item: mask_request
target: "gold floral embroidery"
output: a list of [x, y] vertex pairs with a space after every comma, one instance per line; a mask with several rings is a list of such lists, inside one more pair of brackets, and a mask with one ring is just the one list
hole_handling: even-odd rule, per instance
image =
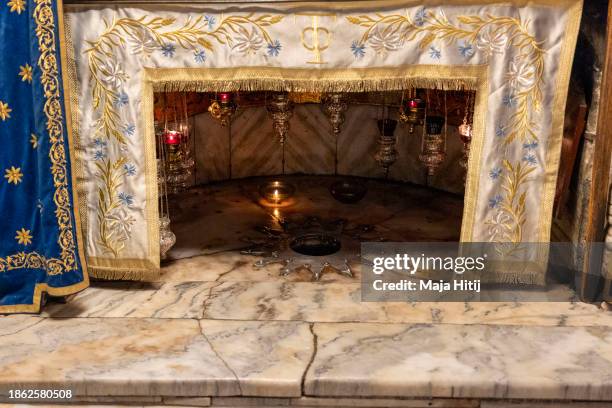
[[33, 251], [28, 253], [22, 252], [2, 258], [0, 258], [0, 272], [10, 271], [10, 270], [27, 268], [32, 269], [46, 269], [47, 275], [52, 276], [62, 274], [64, 271], [63, 261], [55, 258], [46, 258], [38, 253]]
[[125, 210], [121, 208], [121, 202], [119, 198], [118, 189], [122, 184], [121, 180], [126, 172], [124, 166], [127, 160], [123, 157], [114, 162], [107, 159], [96, 163], [98, 170], [97, 176], [101, 181], [101, 186], [98, 190], [98, 209], [99, 239], [98, 243], [107, 251], [111, 253], [116, 257], [120, 254], [131, 235], [131, 228], [135, 221], [133, 217], [129, 216]]
[[504, 160], [503, 165], [507, 173], [503, 179], [501, 186], [504, 192], [501, 202], [497, 206], [495, 213], [491, 219], [486, 222], [489, 226], [490, 241], [499, 244], [498, 250], [505, 255], [511, 254], [521, 249], [521, 244], [523, 237], [523, 227], [526, 220], [525, 216], [526, 204], [526, 191], [520, 191], [527, 180], [527, 176], [535, 170], [535, 167], [522, 166], [520, 160], [516, 165], [512, 165], [508, 160]]
[[20, 71], [18, 75], [21, 76], [22, 81], [25, 82], [31, 83], [32, 81], [33, 71], [32, 67], [28, 64], [26, 62], [25, 66], [20, 66]]
[[358, 45], [363, 47], [368, 43], [380, 54], [400, 49], [404, 44], [420, 36], [419, 48], [427, 48], [437, 39], [451, 43], [461, 40], [487, 54], [501, 53], [505, 48], [513, 46], [519, 53], [511, 63], [506, 79], [513, 93], [509, 95], [509, 103], [516, 106], [516, 110], [510, 118], [510, 123], [505, 129], [505, 143], [508, 144], [517, 138], [523, 140], [536, 140], [536, 122], [532, 119], [532, 113], [539, 113], [541, 109], [545, 51], [523, 23], [517, 18], [495, 16], [488, 14], [484, 16], [457, 16], [460, 25], [451, 24], [443, 12], [426, 11], [419, 17], [417, 22], [404, 15], [389, 15], [377, 14], [373, 17], [366, 15], [346, 17], [350, 23], [367, 28]]
[[16, 231], [16, 234], [15, 238], [19, 244], [26, 246], [32, 243], [32, 240], [33, 236], [31, 235], [31, 231], [24, 228], [20, 230]]
[[4, 179], [5, 177], [10, 185], [12, 183], [16, 185], [18, 184], [22, 181], [23, 173], [22, 173], [20, 168], [16, 168], [12, 165], [11, 168], [5, 170], [6, 175], [5, 173]]
[[32, 148], [35, 149], [37, 149], [38, 145], [38, 138], [35, 134], [31, 134], [30, 143], [32, 144]]
[[[10, 255], [0, 259], [0, 272], [21, 268], [40, 269], [44, 268], [47, 274], [51, 276], [60, 274], [77, 269], [76, 243], [72, 224], [70, 196], [68, 190], [68, 175], [66, 167], [66, 154], [63, 134], [63, 113], [61, 104], [59, 76], [57, 63], [54, 14], [53, 7], [53, 0], [35, 0], [36, 5], [33, 14], [36, 25], [35, 31], [38, 41], [38, 47], [41, 53], [38, 60], [45, 99], [43, 110], [47, 119], [46, 128], [48, 132], [50, 144], [49, 156], [51, 163], [51, 172], [55, 189], [53, 199], [56, 206], [55, 213], [59, 229], [58, 244], [61, 250], [61, 259], [53, 258], [47, 258], [35, 252]], [[9, 107], [0, 101], [0, 118], [3, 110]]]
[[36, 31], [41, 52], [37, 63], [41, 73], [41, 80], [46, 100], [43, 109], [47, 119], [46, 128], [48, 132], [50, 145], [49, 156], [52, 164], [51, 169], [54, 185], [56, 189], [53, 198], [56, 208], [55, 213], [59, 228], [58, 244], [61, 250], [61, 257], [65, 271], [77, 270], [76, 247], [71, 212], [71, 203], [68, 188], [68, 182], [69, 178], [66, 166], [67, 159], [64, 143], [63, 113], [60, 96], [60, 86], [56, 51], [55, 24], [52, 6], [52, 0], [35, 0], [37, 5], [34, 12], [34, 18], [37, 25]]
[[10, 8], [10, 12], [17, 12], [17, 14], [21, 14], [21, 12], [25, 10], [25, 1], [23, 0], [10, 0], [7, 4]]
[[144, 16], [137, 19], [125, 18], [114, 20], [95, 41], [87, 41], [90, 46], [85, 52], [88, 57], [89, 70], [91, 75], [93, 108], [100, 111], [100, 117], [96, 121], [96, 133], [109, 138], [114, 138], [123, 145], [126, 141], [119, 127], [120, 117], [115, 104], [120, 94], [120, 88], [128, 78], [119, 63], [115, 61], [115, 50], [119, 47], [126, 47], [128, 40], [132, 45], [132, 53], [148, 55], [155, 49], [161, 49], [165, 55], [171, 56], [175, 53], [174, 43], [185, 49], [197, 51], [200, 47], [214, 52], [213, 42], [234, 48], [249, 50], [253, 47], [245, 47], [244, 38], [246, 32], [249, 38], [257, 37], [258, 41], [273, 45], [273, 41], [265, 27], [281, 22], [283, 16], [266, 14], [257, 17], [253, 13], [243, 16], [231, 16], [224, 18], [214, 30], [210, 31], [209, 22], [202, 16], [188, 20], [182, 25], [175, 28], [170, 27], [177, 21], [173, 18], [150, 17]]
[[0, 101], [0, 119], [2, 119], [2, 121], [6, 121], [7, 119], [11, 117], [10, 114], [11, 111], [12, 113], [12, 109], [9, 107], [8, 103], [3, 103], [5, 102]]

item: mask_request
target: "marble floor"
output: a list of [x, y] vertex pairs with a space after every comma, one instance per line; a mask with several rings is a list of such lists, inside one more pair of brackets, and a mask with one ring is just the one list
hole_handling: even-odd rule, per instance
[[[443, 303], [360, 302], [359, 266], [355, 266], [356, 279], [325, 272], [319, 282], [312, 282], [309, 272], [302, 270], [280, 278], [277, 264], [254, 270], [252, 263], [259, 258], [239, 253], [249, 243], [242, 239], [258, 225], [273, 225], [276, 219], [300, 213], [326, 218], [343, 217], [352, 225], [372, 224], [371, 236], [399, 240], [457, 240], [462, 206], [460, 197], [432, 192], [428, 189], [372, 182], [362, 206], [337, 205], [326, 191], [329, 178], [295, 178], [298, 189], [293, 204], [275, 212], [257, 199], [257, 180], [195, 189], [173, 206], [177, 242], [158, 282], [98, 282], [65, 303], [49, 303], [40, 316], [18, 315], [0, 317], [0, 407], [70, 403], [86, 406], [191, 406], [414, 407], [580, 407], [599, 408], [612, 406], [612, 313], [597, 306], [574, 301], [558, 302]], [[70, 389], [73, 399], [54, 401], [17, 401], [10, 399], [10, 389]]]

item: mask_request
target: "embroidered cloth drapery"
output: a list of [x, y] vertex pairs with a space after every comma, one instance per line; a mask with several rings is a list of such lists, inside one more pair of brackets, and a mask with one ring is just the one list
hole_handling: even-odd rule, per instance
[[74, 84], [79, 90], [75, 103], [80, 113], [75, 130], [79, 134], [83, 195], [88, 198], [81, 215], [87, 219], [87, 249], [91, 268], [96, 277], [148, 279], [159, 266], [156, 179], [152, 107], [152, 89], [213, 91], [230, 90], [342, 91], [400, 90], [411, 86], [477, 90], [473, 140], [467, 181], [462, 241], [500, 242], [502, 250], [531, 261], [540, 267], [498, 273], [492, 280], [531, 283], [543, 282], [542, 263], [547, 253], [529, 253], [523, 243], [549, 241], [553, 199], [561, 144], [565, 100], [582, 3], [578, 0], [517, 2], [473, 1], [440, 3], [426, 0], [420, 1], [341, 2], [255, 5], [233, 4], [202, 6], [172, 5], [94, 7], [76, 6], [69, 11], [72, 44]]
[[71, 294], [86, 287], [89, 279], [84, 275], [78, 246], [76, 222], [74, 214], [69, 146], [64, 105], [64, 93], [61, 71], [59, 18], [56, 0], [11, 0], [0, 5], [0, 115], [0, 167], [3, 177], [0, 182], [0, 287], [0, 313], [21, 312], [35, 312], [39, 310], [42, 292], [47, 292], [56, 296]]

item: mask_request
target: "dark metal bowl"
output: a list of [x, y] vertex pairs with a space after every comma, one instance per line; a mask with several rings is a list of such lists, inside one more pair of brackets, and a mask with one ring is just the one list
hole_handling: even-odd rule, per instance
[[329, 189], [332, 196], [338, 201], [342, 203], [349, 204], [357, 203], [364, 198], [367, 192], [367, 188], [365, 184], [357, 180], [340, 180], [332, 184]]

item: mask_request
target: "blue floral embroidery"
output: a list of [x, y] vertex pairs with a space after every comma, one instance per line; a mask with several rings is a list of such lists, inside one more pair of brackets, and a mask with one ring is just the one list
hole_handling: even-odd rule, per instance
[[365, 45], [362, 44], [357, 41], [353, 41], [350, 47], [353, 54], [356, 59], [360, 59], [364, 57], [365, 55]]
[[133, 196], [124, 192], [120, 192], [118, 195], [118, 198], [123, 205], [128, 206], [128, 207], [132, 205], [134, 201]]
[[515, 96], [512, 94], [507, 94], [503, 97], [502, 101], [505, 106], [510, 107], [515, 107], [517, 103]]
[[135, 132], [136, 128], [134, 124], [126, 124], [123, 129], [123, 134], [126, 136], [133, 136]]
[[414, 24], [419, 27], [421, 27], [425, 24], [425, 20], [426, 16], [427, 13], [425, 8], [422, 8], [417, 11], [415, 15]]
[[538, 146], [538, 142], [536, 141], [530, 141], [532, 142], [525, 143], [523, 144], [523, 148], [527, 150], [535, 150]]
[[430, 49], [429, 54], [430, 58], [437, 60], [440, 60], [441, 56], [441, 50], [435, 47], [436, 46], [431, 46]]
[[134, 176], [136, 173], [136, 167], [135, 165], [130, 163], [126, 163], [124, 166], [124, 169], [126, 173], [126, 175], [130, 176]]
[[203, 21], [207, 24], [209, 29], [212, 29], [216, 23], [216, 19], [214, 16], [210, 15], [206, 15]]
[[529, 154], [525, 154], [523, 158], [523, 161], [530, 165], [537, 165], [537, 158], [534, 154], [528, 153]]
[[166, 43], [161, 46], [161, 49], [162, 53], [165, 57], [172, 58], [174, 57], [176, 49], [175, 45], [171, 43]]
[[107, 144], [107, 141], [100, 139], [102, 138], [97, 138], [95, 139], [94, 140], [94, 146], [100, 148], [106, 148]]
[[501, 195], [498, 194], [493, 197], [494, 198], [489, 199], [489, 207], [493, 209], [499, 207], [500, 204], [503, 199]]
[[499, 124], [496, 129], [496, 131], [495, 133], [497, 137], [501, 138], [505, 137], [506, 133], [506, 126], [502, 124]]
[[275, 40], [272, 44], [268, 44], [267, 47], [267, 54], [272, 57], [277, 57], [282, 49], [282, 46], [279, 40]]
[[106, 153], [102, 150], [96, 150], [93, 157], [95, 161], [96, 160], [102, 160], [106, 158]]
[[458, 46], [458, 50], [461, 56], [462, 56], [467, 59], [471, 57], [475, 54], [475, 51], [473, 45], [469, 43], [462, 41]]
[[501, 175], [502, 173], [502, 169], [498, 167], [494, 167], [489, 173], [489, 177], [493, 180], [494, 180], [498, 179]]
[[200, 64], [205, 62], [206, 60], [206, 54], [204, 49], [200, 49], [195, 51], [194, 52], [194, 58], [195, 62]]
[[129, 98], [127, 94], [123, 91], [122, 90], [115, 100], [115, 106], [120, 108], [128, 104], [129, 102]]

